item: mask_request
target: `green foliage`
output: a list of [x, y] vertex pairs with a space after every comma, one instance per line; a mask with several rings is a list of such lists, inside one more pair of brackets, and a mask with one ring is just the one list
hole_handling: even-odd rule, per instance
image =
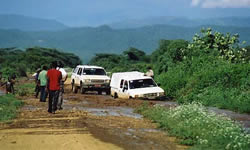
[[34, 71], [38, 68], [40, 68], [44, 65], [50, 66], [48, 65], [50, 65], [52, 61], [62, 61], [65, 65], [66, 66], [70, 67], [74, 67], [79, 64], [81, 64], [81, 61], [78, 56], [73, 55], [75, 54], [61, 52], [55, 49], [44, 48], [38, 47], [35, 47], [31, 48], [27, 48], [26, 51], [21, 50], [14, 48], [8, 48], [0, 49], [0, 63], [1, 61], [0, 67], [0, 71], [3, 72], [3, 75], [6, 79], [9, 75], [14, 74], [18, 76], [28, 76], [25, 74], [29, 71]]
[[140, 61], [144, 60], [146, 55], [145, 52], [142, 51], [135, 48], [129, 48], [129, 50], [123, 52], [123, 56], [124, 54], [125, 56], [128, 60], [136, 61]]
[[35, 84], [36, 83], [26, 83], [22, 84], [18, 84], [16, 88], [17, 90], [17, 94], [20, 96], [30, 96], [34, 94]]
[[18, 108], [24, 104], [21, 101], [16, 99], [13, 95], [6, 95], [4, 96], [0, 96], [0, 121], [4, 121], [15, 118], [16, 117], [17, 109]]
[[238, 62], [245, 63], [246, 61], [246, 55], [247, 50], [244, 48], [240, 48], [239, 45], [239, 35], [237, 34], [233, 35], [232, 37], [230, 33], [228, 33], [225, 35], [219, 32], [217, 32], [213, 33], [211, 28], [207, 28], [209, 29], [202, 29], [201, 31], [201, 35], [196, 34], [193, 38], [193, 42], [192, 43], [188, 45], [188, 49], [186, 49], [186, 51], [184, 55], [191, 56], [191, 57], [195, 55], [210, 53], [214, 51], [218, 52], [220, 57], [231, 62]]
[[184, 49], [187, 47], [188, 43], [187, 41], [183, 40], [161, 40], [160, 43], [159, 47], [156, 51], [152, 53], [152, 62], [154, 62], [155, 70], [157, 74], [160, 74], [168, 71], [169, 68], [177, 63], [182, 61], [184, 56], [183, 53]]
[[150, 58], [142, 51], [135, 48], [131, 48], [127, 50], [123, 52], [124, 53], [120, 55], [112, 54], [106, 54], [102, 53], [100, 54], [96, 54], [96, 56], [92, 58], [89, 64], [94, 65], [102, 66], [103, 67], [107, 70], [111, 72], [118, 72], [133, 71], [137, 71], [146, 72], [148, 66], [150, 66], [149, 61], [150, 63]]
[[[206, 30], [202, 30], [202, 36], [195, 35], [192, 43], [190, 43], [185, 49], [185, 44], [188, 44], [183, 41], [162, 41], [158, 50], [152, 54], [152, 60], [156, 60], [155, 69], [158, 75], [156, 77], [157, 82], [161, 83], [168, 97], [175, 99], [180, 103], [189, 103], [195, 101], [199, 102], [207, 106], [216, 106], [216, 107], [229, 109], [241, 112], [250, 112], [250, 95], [249, 91], [250, 87], [250, 68], [248, 47], [244, 48], [248, 53], [242, 52], [243, 49], [239, 48], [237, 36], [230, 36], [230, 34], [223, 35], [223, 34], [216, 32], [213, 35], [211, 29]], [[232, 50], [235, 57], [227, 55], [226, 53]], [[173, 45], [171, 49], [169, 45]], [[243, 55], [236, 55], [240, 53]], [[175, 59], [180, 58], [182, 59]]]
[[228, 118], [223, 116], [219, 116], [212, 112], [208, 112], [206, 108], [201, 105], [196, 103], [191, 104], [179, 106], [175, 108], [167, 109], [159, 106], [151, 107], [144, 105], [137, 110], [146, 117], [151, 119], [155, 122], [158, 123], [161, 128], [168, 130], [169, 133], [179, 138], [182, 144], [190, 145], [194, 145], [193, 149], [212, 149], [216, 150], [225, 149], [231, 150], [238, 149], [247, 150], [250, 146], [250, 135], [243, 130], [242, 126]]

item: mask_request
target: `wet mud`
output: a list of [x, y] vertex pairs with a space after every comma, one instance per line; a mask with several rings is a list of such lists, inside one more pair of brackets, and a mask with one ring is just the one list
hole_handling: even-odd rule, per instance
[[[70, 92], [70, 87], [67, 85], [64, 99], [63, 110], [57, 111], [56, 114], [51, 114], [47, 112], [48, 103], [43, 103], [33, 97], [23, 97], [24, 104], [19, 113], [18, 118], [8, 123], [0, 123], [0, 143], [4, 148], [11, 149], [30, 149], [34, 148], [34, 144], [41, 147], [44, 145], [50, 148], [56, 148], [56, 144], [64, 144], [68, 146], [59, 148], [61, 149], [82, 149], [84, 147], [95, 150], [101, 149], [114, 150], [120, 149], [135, 150], [179, 150], [186, 149], [188, 146], [179, 145], [177, 140], [173, 137], [169, 136], [166, 131], [157, 130], [157, 124], [152, 123], [150, 120], [144, 119], [141, 115], [134, 113], [134, 109], [145, 102], [142, 100], [133, 100], [113, 99], [112, 97], [105, 95], [97, 95], [96, 93], [76, 94]], [[62, 140], [53, 142], [44, 139], [38, 140], [40, 138], [44, 138], [44, 136], [52, 138], [58, 138]], [[67, 138], [72, 137], [74, 137], [71, 144]], [[29, 142], [35, 137], [34, 143]], [[96, 141], [94, 144], [86, 141], [92, 141]], [[154, 105], [154, 102], [148, 102]]]

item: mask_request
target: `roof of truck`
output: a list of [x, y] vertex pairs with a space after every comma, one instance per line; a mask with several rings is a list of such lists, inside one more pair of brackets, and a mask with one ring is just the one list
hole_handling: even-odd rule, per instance
[[125, 80], [132, 80], [147, 79], [151, 79], [151, 77], [145, 76], [144, 73], [136, 71], [132, 72], [125, 72], [113, 73], [112, 77], [119, 78], [121, 78]]
[[92, 68], [101, 69], [105, 69], [103, 67], [90, 65], [79, 65], [76, 67], [85, 68]]

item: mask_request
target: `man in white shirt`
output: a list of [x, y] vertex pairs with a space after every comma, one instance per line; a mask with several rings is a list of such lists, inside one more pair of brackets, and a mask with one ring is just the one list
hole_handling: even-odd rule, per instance
[[63, 100], [64, 87], [64, 83], [67, 79], [68, 76], [67, 73], [63, 67], [64, 67], [63, 63], [60, 61], [59, 60], [57, 70], [59, 70], [61, 72], [62, 76], [62, 80], [60, 82], [60, 88], [57, 107], [60, 111], [61, 110], [64, 108], [62, 108]]
[[154, 78], [154, 73], [151, 67], [147, 67], [148, 71], [144, 74], [147, 76]]

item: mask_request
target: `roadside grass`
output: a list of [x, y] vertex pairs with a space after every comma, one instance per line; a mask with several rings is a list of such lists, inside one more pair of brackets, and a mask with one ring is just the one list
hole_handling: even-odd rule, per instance
[[18, 96], [29, 96], [34, 94], [35, 84], [36, 83], [21, 83], [23, 84], [19, 84], [15, 87], [17, 91]]
[[179, 139], [181, 144], [189, 145], [194, 146], [190, 149], [197, 150], [201, 150], [208, 149], [219, 150], [223, 149], [230, 150], [248, 150], [250, 147], [250, 134], [246, 133], [243, 128], [239, 123], [235, 122], [229, 118], [210, 112], [202, 105], [197, 103], [192, 103], [190, 104], [182, 105], [175, 108], [171, 108], [169, 109], [158, 106], [151, 107], [147, 104], [143, 105], [136, 110], [140, 113], [145, 117], [154, 121], [152, 122], [158, 123], [159, 127], [163, 129], [168, 131], [171, 135], [175, 136]]
[[2, 96], [0, 96], [0, 122], [6, 121], [11, 119], [15, 118], [17, 113], [17, 109], [23, 105], [23, 102], [19, 100], [16, 99], [14, 95], [10, 94]]

